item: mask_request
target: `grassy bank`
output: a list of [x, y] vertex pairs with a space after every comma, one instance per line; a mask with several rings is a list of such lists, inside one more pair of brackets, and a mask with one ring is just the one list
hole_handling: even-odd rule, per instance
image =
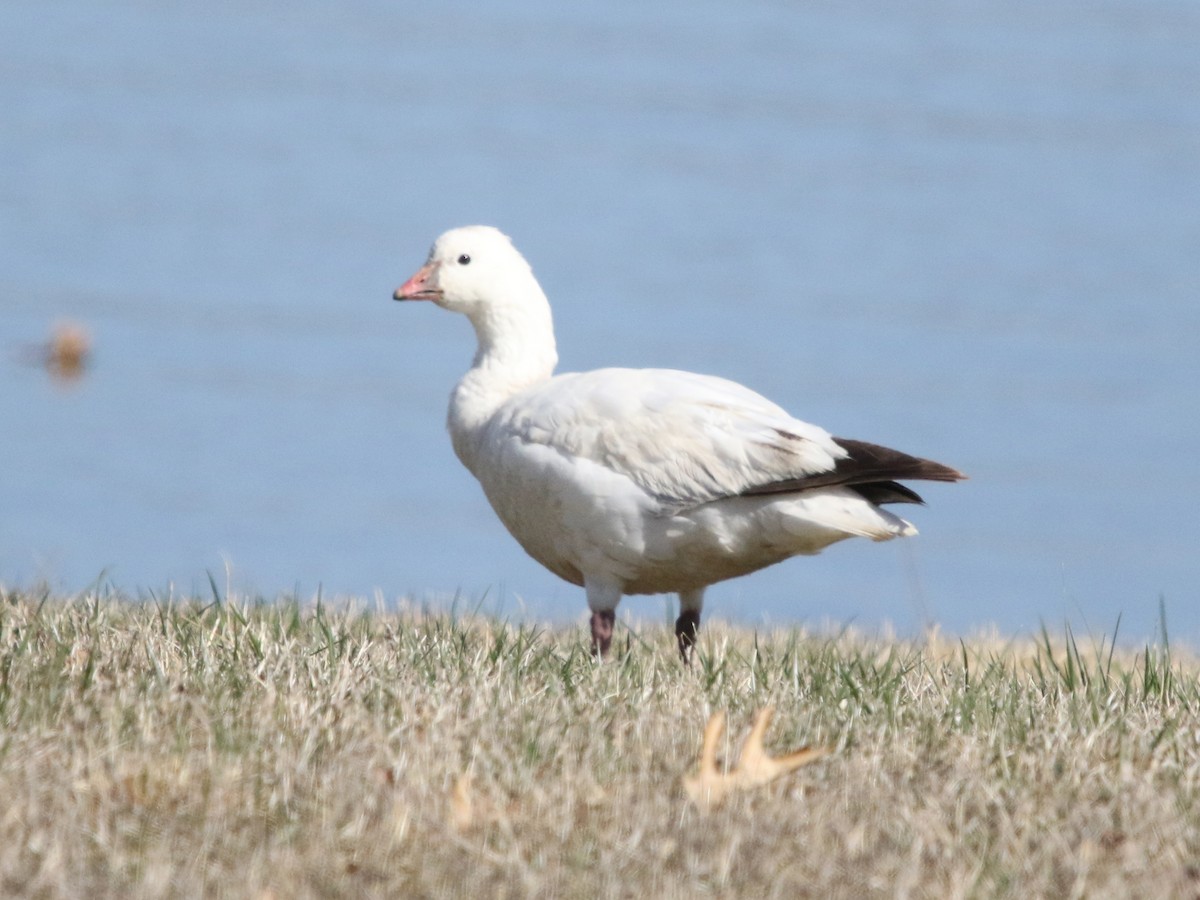
[[[1158, 645], [1135, 653], [1070, 643], [913, 643], [707, 627], [695, 666], [681, 668], [666, 628], [620, 631], [616, 659], [599, 667], [589, 658], [582, 629], [555, 631], [445, 616], [320, 609], [305, 605], [63, 599], [11, 594], [0, 608], [0, 894], [49, 897], [610, 896], [1194, 896], [1200, 886], [1200, 669]], [[733, 759], [756, 709], [777, 710], [765, 744], [775, 754], [807, 743], [832, 749], [831, 755], [760, 788], [738, 792], [710, 812], [691, 804], [680, 780], [695, 768], [704, 724], [715, 710], [729, 714], [720, 756]]]

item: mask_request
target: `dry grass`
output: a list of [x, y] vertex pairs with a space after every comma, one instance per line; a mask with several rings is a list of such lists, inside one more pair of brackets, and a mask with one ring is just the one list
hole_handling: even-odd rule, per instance
[[[582, 630], [551, 631], [468, 618], [264, 604], [62, 599], [16, 593], [0, 602], [0, 894], [53, 897], [577, 896], [942, 897], [1194, 896], [1200, 888], [1200, 682], [1197, 666], [1172, 659], [1165, 645], [1137, 653], [1044, 644], [949, 643], [942, 645], [708, 628], [694, 668], [683, 670], [665, 628], [619, 633], [620, 653], [600, 667], [589, 658]], [[766, 746], [774, 754], [806, 743], [830, 747], [832, 755], [704, 814], [687, 800], [680, 778], [693, 770], [709, 713], [729, 711], [721, 756], [735, 756], [755, 710], [776, 707]]]

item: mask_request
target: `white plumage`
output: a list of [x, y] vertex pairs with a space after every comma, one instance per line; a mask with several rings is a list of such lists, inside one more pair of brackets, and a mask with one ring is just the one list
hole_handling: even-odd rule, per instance
[[451, 230], [436, 240], [425, 265], [394, 294], [397, 300], [425, 299], [469, 317], [479, 342], [473, 364], [452, 395], [447, 423], [457, 456], [479, 481], [499, 518], [531, 556], [562, 578], [586, 588], [595, 650], [607, 652], [617, 605], [624, 594], [679, 592], [681, 612], [675, 630], [685, 660], [698, 628], [704, 590], [709, 584], [751, 572], [797, 554], [811, 554], [852, 535], [881, 540], [916, 533], [913, 525], [877, 505], [886, 502], [921, 502], [918, 496], [892, 479], [917, 478], [951, 481], [964, 477], [951, 468], [870, 444], [837, 439], [741, 385], [720, 378], [673, 370], [608, 369], [552, 376], [557, 358], [549, 303], [524, 259], [501, 232], [482, 225]]

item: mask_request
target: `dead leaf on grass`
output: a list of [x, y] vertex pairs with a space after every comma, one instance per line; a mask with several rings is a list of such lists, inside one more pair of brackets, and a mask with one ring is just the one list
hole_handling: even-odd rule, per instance
[[471, 789], [471, 774], [464, 773], [457, 778], [451, 795], [450, 812], [450, 820], [453, 827], [460, 833], [467, 831], [473, 823], [475, 818]]
[[724, 772], [719, 770], [716, 761], [717, 745], [725, 728], [725, 714], [719, 711], [711, 716], [705, 728], [698, 772], [683, 777], [683, 785], [689, 797], [700, 809], [705, 811], [716, 808], [728, 794], [740, 789], [748, 789], [764, 785], [828, 754], [829, 749], [805, 747], [778, 757], [769, 756], [763, 746], [763, 739], [774, 712], [773, 707], [766, 707], [758, 713], [751, 731], [745, 740], [736, 766]]

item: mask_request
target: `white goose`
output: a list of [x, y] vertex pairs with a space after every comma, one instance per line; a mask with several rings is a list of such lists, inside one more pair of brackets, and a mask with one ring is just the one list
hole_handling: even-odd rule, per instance
[[591, 614], [592, 649], [603, 657], [611, 642], [616, 609], [623, 595], [678, 592], [681, 610], [674, 629], [685, 662], [696, 637], [706, 587], [857, 535], [880, 541], [917, 533], [912, 524], [880, 507], [882, 503], [921, 502], [920, 497], [895, 479], [959, 480], [965, 476], [951, 468], [869, 443], [841, 439], [796, 418], [750, 389], [720, 378], [672, 370], [603, 369], [586, 373], [553, 375], [557, 359], [550, 306], [528, 264], [504, 234], [492, 227], [473, 226], [450, 230], [437, 239], [425, 264], [393, 294], [395, 300], [425, 300], [468, 317], [479, 341], [473, 364], [452, 393], [447, 424], [457, 456], [475, 476], [504, 525], [531, 556], [563, 579], [584, 587]]

